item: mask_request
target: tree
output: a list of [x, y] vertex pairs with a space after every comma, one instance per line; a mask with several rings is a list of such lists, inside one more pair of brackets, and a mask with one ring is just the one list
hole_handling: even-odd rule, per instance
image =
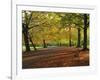
[[26, 50], [26, 51], [30, 51], [29, 42], [28, 35], [28, 31], [26, 26], [23, 22], [22, 27], [23, 25], [23, 31], [24, 39]]
[[87, 49], [87, 29], [89, 26], [89, 15], [87, 14], [75, 14], [75, 18], [73, 19], [77, 29], [77, 37], [78, 35], [77, 42], [77, 47], [78, 47], [82, 46], [80, 45], [81, 35], [81, 29], [83, 29], [83, 50]]
[[62, 15], [62, 19], [61, 24], [66, 27], [68, 27], [69, 31], [69, 45], [71, 48], [72, 44], [72, 39], [71, 41], [72, 37], [72, 32], [71, 31], [73, 23], [74, 15], [76, 14], [72, 13], [67, 13]]
[[81, 47], [81, 41], [80, 43], [81, 39], [81, 29], [83, 24], [82, 20], [83, 22], [83, 15], [78, 13], [74, 14], [73, 24], [74, 22], [75, 25], [76, 30], [77, 28], [77, 47]]
[[[34, 12], [33, 15], [34, 15], [31, 23], [31, 26], [32, 27], [33, 27], [32, 29], [31, 27], [31, 29], [30, 32], [32, 33], [34, 40], [37, 38], [37, 39], [36, 42], [39, 41], [43, 40], [42, 41], [43, 47], [46, 48], [47, 46], [47, 42], [54, 39], [55, 38], [50, 36], [57, 36], [54, 34], [58, 32], [56, 31], [59, 25], [57, 24], [59, 24], [59, 20], [60, 20], [59, 16], [54, 13], [42, 12]], [[35, 27], [32, 26], [36, 25], [37, 24], [39, 25]], [[38, 39], [37, 37], [39, 37]]]
[[83, 31], [84, 35], [84, 39], [83, 46], [83, 50], [86, 50], [87, 48], [87, 29], [89, 24], [88, 21], [88, 15], [87, 14], [83, 14], [84, 18], [84, 33]]
[[77, 47], [81, 47], [80, 43], [81, 37], [81, 32], [80, 34], [81, 30], [80, 28], [77, 28], [77, 33], [78, 31], [77, 37], [78, 35], [77, 43]]
[[30, 51], [29, 40], [28, 25], [29, 25], [28, 17], [27, 19], [28, 16], [26, 12], [27, 11], [23, 11], [23, 14], [24, 20], [22, 24], [23, 33], [24, 35], [24, 39], [25, 43], [26, 51]]
[[22, 16], [23, 14], [22, 27], [22, 28], [24, 36], [25, 48], [26, 46], [26, 51], [30, 51], [30, 47], [29, 42], [30, 40], [34, 48], [35, 51], [36, 49], [36, 48], [33, 43], [29, 34], [29, 30], [30, 28], [29, 27], [32, 17], [33, 12], [27, 11], [23, 11]]

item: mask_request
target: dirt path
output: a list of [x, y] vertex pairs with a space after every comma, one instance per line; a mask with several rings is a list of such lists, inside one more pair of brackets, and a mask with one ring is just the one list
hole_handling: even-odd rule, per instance
[[75, 66], [85, 66], [89, 65], [89, 51], [81, 51], [81, 49], [70, 47], [71, 48], [63, 47], [56, 47], [52, 48], [47, 48], [41, 49], [37, 51], [25, 52], [23, 54], [22, 60], [23, 68], [40, 68], [55, 67], [60, 67]]

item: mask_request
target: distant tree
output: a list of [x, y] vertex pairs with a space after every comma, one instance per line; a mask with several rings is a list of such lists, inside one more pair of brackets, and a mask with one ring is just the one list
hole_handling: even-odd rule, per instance
[[62, 14], [62, 19], [61, 24], [69, 29], [69, 45], [71, 48], [72, 44], [72, 32], [71, 31], [73, 23], [74, 15], [76, 14], [72, 13], [66, 13]]

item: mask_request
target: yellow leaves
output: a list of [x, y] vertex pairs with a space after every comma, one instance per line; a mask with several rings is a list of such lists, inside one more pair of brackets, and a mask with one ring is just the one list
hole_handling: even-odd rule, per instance
[[58, 28], [54, 27], [50, 30], [54, 33], [58, 31]]

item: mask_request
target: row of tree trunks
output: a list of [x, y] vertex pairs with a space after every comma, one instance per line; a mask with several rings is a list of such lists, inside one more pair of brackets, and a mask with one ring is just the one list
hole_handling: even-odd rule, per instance
[[[88, 25], [87, 20], [87, 14], [84, 14], [84, 28], [83, 33], [84, 37], [83, 40], [83, 50], [86, 50], [87, 48], [87, 23]], [[78, 31], [77, 36], [78, 36], [77, 39], [77, 47], [81, 47], [80, 43], [81, 37], [81, 31], [80, 33], [81, 29], [79, 28], [77, 28], [77, 33]], [[71, 27], [69, 27], [69, 46], [71, 47], [72, 46], [71, 37], [72, 37], [71, 32]]]
[[[83, 48], [84, 50], [87, 49], [87, 14], [84, 14], [84, 33], [83, 31], [84, 35], [84, 39]], [[24, 34], [25, 43], [26, 47], [26, 51], [30, 51], [29, 43], [28, 38], [28, 33], [27, 29], [24, 30], [26, 30]], [[80, 44], [81, 33], [80, 32], [80, 28], [77, 28], [78, 32], [77, 46], [77, 47], [81, 47]], [[71, 39], [71, 27], [69, 27], [69, 46], [71, 47], [72, 46]], [[46, 48], [47, 48], [47, 46], [45, 40], [43, 40], [43, 47]], [[30, 40], [34, 48], [35, 51], [36, 49], [36, 48], [31, 39]], [[26, 26], [26, 28], [27, 28], [27, 27]]]
[[[26, 23], [25, 24], [23, 22], [22, 27], [23, 27], [24, 41], [25, 41], [25, 47], [26, 47], [26, 51], [30, 51], [30, 45], [29, 45], [29, 42], [31, 42], [34, 48], [34, 50], [36, 50], [36, 46], [34, 44], [31, 38], [29, 38], [28, 26], [30, 21], [29, 20], [27, 21], [27, 14], [24, 15], [26, 16]], [[83, 48], [84, 50], [87, 49], [87, 14], [85, 14], [83, 16], [84, 17], [84, 31], [83, 31], [84, 39], [83, 39]], [[78, 37], [77, 37], [77, 47], [81, 47], [81, 45], [80, 45], [81, 33], [80, 33], [80, 28], [77, 28], [78, 33], [77, 34]], [[69, 27], [69, 45], [71, 47], [72, 46], [72, 41], [71, 42], [72, 34], [71, 34], [71, 27]], [[43, 46], [45, 48], [47, 47], [45, 40], [43, 40]], [[32, 15], [31, 15], [32, 16]], [[28, 23], [27, 23], [28, 22]]]

